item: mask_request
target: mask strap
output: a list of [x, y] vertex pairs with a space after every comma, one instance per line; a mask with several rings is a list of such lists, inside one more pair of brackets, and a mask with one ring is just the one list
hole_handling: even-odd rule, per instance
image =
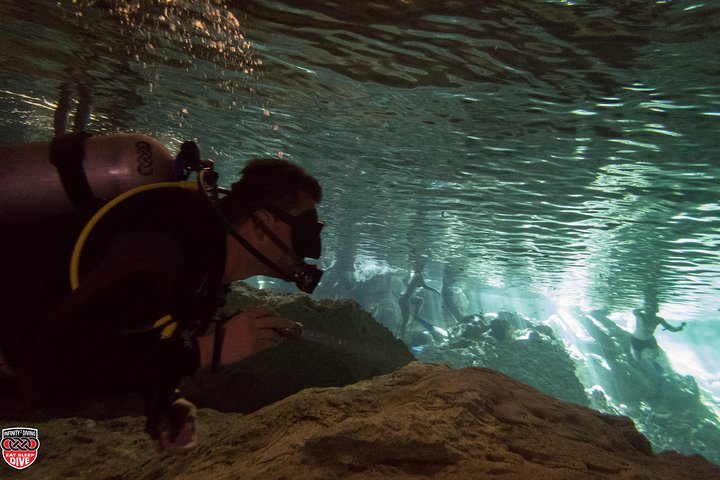
[[255, 212], [253, 212], [253, 219], [258, 226], [271, 240], [274, 243], [285, 253], [292, 256], [298, 256], [298, 254], [284, 242], [259, 218], [255, 217]]
[[253, 246], [237, 232], [231, 224], [225, 220], [225, 224], [228, 232], [231, 236], [255, 257], [267, 266], [274, 270], [282, 276], [281, 278], [286, 281], [293, 281], [293, 276], [281, 268], [269, 259]]
[[[282, 279], [286, 281], [293, 281], [292, 275], [285, 271], [265, 256], [240, 235], [220, 211], [214, 200], [218, 191], [218, 189], [215, 183], [217, 177], [217, 173], [211, 170], [203, 170], [199, 172], [198, 181], [200, 185], [200, 189], [213, 207], [213, 209], [226, 228], [227, 232], [241, 245], [260, 261], [273, 270], [280, 274]], [[209, 175], [210, 179], [205, 177]]]
[[[260, 261], [280, 274], [283, 280], [294, 282], [299, 289], [306, 293], [311, 294], [318, 284], [323, 272], [314, 265], [303, 263], [299, 271], [291, 274], [282, 269], [255, 248], [237, 232], [227, 220], [223, 217], [228, 233], [239, 243]], [[260, 222], [265, 228], [267, 233], [271, 239], [274, 237], [275, 241], [279, 246], [283, 245], [282, 241], [271, 232], [267, 226]]]
[[[216, 173], [210, 170], [202, 170], [198, 176], [198, 181], [200, 185], [200, 189], [208, 200], [212, 205], [214, 210], [225, 226], [228, 233], [242, 246], [256, 258], [270, 268], [280, 274], [283, 280], [294, 282], [299, 289], [307, 293], [312, 293], [319, 280], [323, 272], [313, 265], [304, 264], [300, 271], [294, 273], [290, 273], [284, 270], [277, 265], [255, 248], [245, 239], [235, 229], [220, 211], [213, 199], [213, 194], [219, 191], [218, 187], [215, 185]], [[264, 223], [260, 222], [261, 228], [264, 228], [264, 232], [280, 246], [284, 245], [282, 241], [274, 235]], [[205, 175], [211, 175], [211, 183], [206, 183]]]

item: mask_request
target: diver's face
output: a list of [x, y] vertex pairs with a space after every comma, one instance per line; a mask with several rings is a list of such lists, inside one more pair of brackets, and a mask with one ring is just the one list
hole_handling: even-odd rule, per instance
[[318, 221], [315, 201], [306, 193], [301, 191], [298, 203], [292, 208], [286, 211], [272, 206], [261, 207], [261, 211], [267, 214], [261, 216], [261, 220], [265, 225], [276, 237], [277, 242], [269, 236], [267, 245], [269, 257], [275, 260], [277, 265], [289, 272], [293, 272], [302, 265], [305, 258], [320, 258], [320, 231], [323, 225]]
[[290, 227], [290, 244], [286, 243], [298, 257], [318, 259], [321, 253], [321, 247], [320, 232], [324, 226], [323, 222], [319, 221], [315, 204], [307, 194], [301, 193], [301, 202], [288, 212], [271, 204], [264, 205], [260, 208], [266, 210], [279, 220]]

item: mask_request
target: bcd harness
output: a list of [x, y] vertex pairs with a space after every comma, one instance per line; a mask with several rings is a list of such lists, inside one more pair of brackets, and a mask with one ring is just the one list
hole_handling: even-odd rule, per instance
[[[213, 166], [212, 161], [201, 161], [198, 146], [193, 142], [184, 142], [175, 160], [175, 174], [182, 180], [150, 183], [134, 187], [104, 203], [94, 195], [85, 175], [82, 163], [84, 159], [84, 143], [90, 135], [84, 132], [60, 136], [54, 140], [51, 147], [51, 162], [57, 169], [67, 194], [76, 209], [82, 213], [86, 213], [96, 210], [82, 229], [74, 245], [71, 256], [69, 272], [71, 289], [76, 290], [80, 285], [80, 266], [82, 254], [88, 238], [101, 220], [112, 210], [120, 206], [127, 200], [145, 192], [167, 189], [178, 189], [192, 191], [217, 190], [216, 186], [201, 187], [199, 174], [197, 182], [186, 181], [192, 171], [199, 172], [204, 169], [212, 170]], [[178, 327], [178, 322], [168, 313], [155, 321], [152, 326], [125, 330], [123, 334], [132, 334], [146, 332], [161, 328], [159, 338], [162, 340], [171, 338]], [[199, 330], [205, 331], [208, 325], [200, 325]], [[210, 193], [206, 193], [205, 197], [210, 201]], [[211, 194], [216, 198], [216, 193]]]

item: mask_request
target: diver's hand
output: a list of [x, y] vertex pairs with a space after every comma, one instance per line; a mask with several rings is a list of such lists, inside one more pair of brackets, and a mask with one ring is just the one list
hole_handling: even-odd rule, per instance
[[190, 450], [196, 446], [196, 408], [194, 404], [183, 398], [180, 398], [173, 403], [159, 427], [159, 436], [157, 440], [160, 450], [172, 455], [180, 455], [187, 454]]
[[[295, 322], [282, 318], [267, 307], [258, 307], [247, 311], [239, 313], [229, 319], [224, 325], [225, 331], [220, 360], [221, 365], [237, 362], [267, 348], [275, 347], [282, 342], [284, 337], [280, 333], [285, 329], [291, 329], [295, 327]], [[197, 337], [200, 353], [200, 365], [205, 368], [211, 365], [213, 353], [213, 334]]]
[[686, 322], [681, 322], [681, 324], [677, 327], [675, 327], [669, 324], [665, 323], [662, 330], [667, 331], [674, 332], [678, 332], [682, 331], [687, 324]]

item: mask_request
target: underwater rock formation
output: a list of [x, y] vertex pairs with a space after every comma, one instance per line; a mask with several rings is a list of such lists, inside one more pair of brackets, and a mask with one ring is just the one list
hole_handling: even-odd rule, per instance
[[513, 312], [502, 311], [497, 314], [491, 314], [468, 316], [466, 322], [450, 329], [448, 339], [440, 343], [433, 340], [429, 335], [414, 335], [415, 344], [414, 353], [418, 360], [430, 362], [445, 363], [455, 368], [474, 366], [496, 369], [551, 396], [566, 401], [587, 405], [589, 401], [583, 386], [575, 373], [576, 367], [563, 344], [548, 326], [533, 323]]
[[[202, 407], [200, 418], [200, 447], [186, 459], [169, 459], [155, 453], [143, 430], [142, 404], [133, 398], [75, 402], [8, 419], [40, 430], [42, 447], [39, 460], [26, 472], [18, 472], [17, 478], [96, 478], [100, 479], [173, 478], [494, 478], [680, 478], [720, 478], [717, 468], [698, 456], [687, 457], [674, 453], [651, 454], [651, 441], [655, 450], [700, 451], [713, 462], [713, 445], [718, 445], [717, 429], [706, 420], [693, 381], [669, 374], [662, 396], [650, 397], [652, 384], [644, 385], [641, 367], [628, 362], [619, 346], [627, 333], [611, 324], [602, 332], [591, 332], [592, 322], [586, 325], [597, 358], [605, 358], [615, 373], [614, 380], [588, 400], [567, 351], [548, 325], [534, 324], [511, 312], [472, 317], [442, 338], [414, 330], [419, 359], [445, 363], [455, 368], [416, 362], [406, 346], [352, 300], [323, 300], [315, 302], [305, 295], [278, 295], [238, 285], [231, 297], [225, 313], [266, 303], [284, 316], [305, 324], [305, 337], [226, 368], [218, 374], [199, 373], [184, 383], [187, 395]], [[605, 412], [629, 414], [648, 437], [639, 434], [628, 417], [603, 414], [576, 404], [589, 404]], [[462, 368], [468, 365], [490, 367], [505, 373], [479, 368]], [[625, 411], [615, 409], [618, 400], [625, 402]]]
[[226, 305], [220, 315], [232, 313], [260, 305], [267, 305], [286, 318], [302, 323], [305, 327], [300, 340], [287, 341], [278, 348], [264, 351], [242, 362], [221, 368], [218, 374], [199, 372], [184, 382], [182, 388], [188, 398], [199, 406], [224, 411], [248, 413], [309, 387], [343, 386], [393, 371], [415, 359], [405, 344], [352, 300], [326, 300], [314, 301], [305, 294], [275, 294], [253, 288], [239, 282], [234, 285]]
[[656, 365], [635, 361], [629, 353], [630, 333], [619, 327], [606, 316], [607, 312], [598, 310], [587, 313], [576, 311], [575, 315], [589, 340], [578, 339], [576, 348], [587, 353], [579, 371], [580, 376], [586, 378], [585, 383], [591, 385], [590, 378], [601, 388], [593, 392], [591, 406], [604, 411], [630, 416], [657, 449], [670, 449], [685, 453], [698, 452], [714, 462], [720, 462], [720, 419], [704, 402], [698, 385], [692, 376], [682, 376], [674, 371], [663, 350], [659, 348], [659, 357]]
[[576, 328], [585, 333], [575, 340], [576, 358], [572, 358], [561, 340], [549, 325], [530, 322], [514, 312], [468, 316], [463, 324], [450, 329], [450, 338], [438, 342], [429, 335], [418, 331], [410, 338], [415, 356], [422, 361], [445, 363], [455, 368], [474, 366], [493, 368], [556, 398], [590, 406], [603, 412], [628, 416], [648, 438], [656, 450], [674, 450], [685, 454], [700, 453], [713, 462], [720, 462], [720, 426], [716, 414], [704, 404], [698, 385], [693, 378], [675, 373], [661, 350], [660, 358], [663, 369], [662, 375], [651, 365], [635, 361], [629, 353], [630, 333], [619, 327], [601, 311], [586, 313], [577, 310], [573, 315], [577, 320]]
[[248, 415], [201, 410], [199, 416], [200, 445], [186, 457], [168, 457], [157, 453], [142, 432], [143, 418], [127, 417], [97, 422], [80, 418], [54, 420], [38, 425], [41, 443], [38, 461], [27, 470], [13, 473], [13, 478], [57, 480], [72, 478], [153, 480], [210, 478], [277, 479], [375, 479], [400, 478], [605, 479], [651, 478], [658, 480], [684, 478], [720, 478], [720, 468], [699, 456], [685, 456], [671, 452], [652, 454], [648, 440], [638, 432], [628, 418], [604, 414], [576, 404], [566, 403], [545, 395], [498, 372], [479, 368], [451, 369], [446, 366], [414, 362], [392, 373], [345, 387], [307, 389]]
[[[300, 339], [287, 341], [275, 349], [265, 350], [242, 362], [221, 368], [217, 374], [204, 370], [184, 380], [181, 386], [185, 396], [199, 406], [227, 412], [248, 413], [309, 387], [340, 387], [392, 371], [415, 360], [406, 345], [352, 300], [325, 300], [315, 301], [305, 294], [279, 294], [257, 289], [236, 281], [228, 297], [227, 305], [219, 312], [218, 317], [228, 316], [238, 311], [260, 305], [268, 306], [287, 318], [304, 324], [303, 334]], [[60, 417], [86, 416], [99, 419], [142, 414], [144, 410], [142, 399], [135, 395], [126, 395], [110, 398], [78, 398], [31, 410], [20, 408], [22, 401], [18, 396], [0, 389], [0, 420], [9, 421], [19, 416], [33, 422]]]

